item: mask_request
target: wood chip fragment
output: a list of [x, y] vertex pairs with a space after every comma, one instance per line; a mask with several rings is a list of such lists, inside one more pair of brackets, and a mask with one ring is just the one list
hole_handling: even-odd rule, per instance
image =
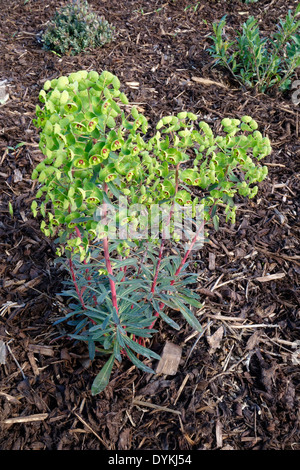
[[48, 416], [48, 413], [41, 413], [39, 414], [35, 414], [27, 416], [21, 416], [10, 418], [7, 419], [3, 421], [3, 424], [9, 424], [26, 423], [30, 422], [41, 421], [45, 420]]
[[[110, 446], [103, 440], [99, 434], [94, 431], [94, 430], [81, 416], [75, 412], [74, 411], [74, 415], [81, 421], [83, 425], [84, 424], [88, 430], [94, 434], [98, 439], [105, 447], [108, 451], [110, 448]], [[81, 430], [84, 432], [87, 432], [83, 430]]]
[[19, 169], [15, 169], [14, 171], [13, 182], [16, 183], [20, 182], [24, 179], [23, 178], [21, 171]]
[[216, 423], [216, 442], [217, 448], [221, 448], [223, 445], [223, 439], [222, 426], [220, 420], [218, 419]]
[[136, 89], [138, 88], [140, 84], [138, 83], [140, 82], [134, 81], [128, 81], [130, 82], [126, 82], [126, 84], [129, 88]]
[[40, 354], [50, 357], [54, 357], [55, 353], [54, 349], [51, 347], [42, 345], [34, 344], [29, 344], [28, 347], [29, 351]]
[[42, 276], [37, 276], [37, 277], [16, 288], [15, 290], [16, 290], [20, 293], [26, 292], [28, 290], [26, 289], [32, 288], [38, 284], [40, 283]]
[[34, 353], [29, 351], [27, 354], [31, 367], [35, 376], [38, 377], [39, 375], [39, 369], [38, 369], [34, 355]]
[[200, 77], [193, 76], [191, 79], [195, 82], [200, 84], [209, 86], [214, 85], [224, 88], [228, 88], [227, 87], [225, 84], [212, 80]]
[[186, 384], [189, 378], [189, 374], [187, 374], [184, 379], [178, 391], [176, 398], [174, 402], [174, 406], [176, 404]]
[[182, 353], [182, 349], [181, 347], [169, 342], [167, 342], [164, 347], [162, 355], [160, 360], [157, 366], [156, 373], [159, 374], [172, 375], [176, 375], [181, 358]]
[[259, 330], [256, 330], [250, 337], [248, 340], [246, 344], [245, 351], [250, 351], [254, 350], [258, 343], [260, 338], [260, 334]]
[[268, 282], [273, 280], [282, 279], [284, 276], [285, 278], [285, 273], [275, 273], [275, 274], [259, 277], [254, 278], [254, 280], [261, 282]]
[[223, 326], [220, 326], [215, 332], [213, 335], [207, 337], [208, 342], [210, 346], [210, 350], [209, 353], [212, 354], [220, 347], [220, 344], [223, 337], [224, 330]]
[[9, 402], [16, 405], [20, 405], [21, 403], [19, 399], [15, 397], [4, 392], [1, 392], [0, 390], [0, 396], [1, 396], [7, 399], [8, 401]]
[[209, 253], [209, 270], [211, 271], [215, 270], [215, 259], [216, 257], [214, 253], [210, 252]]
[[158, 411], [163, 411], [173, 413], [179, 415], [181, 415], [181, 412], [176, 410], [171, 409], [167, 407], [163, 406], [156, 405], [152, 403], [143, 401], [142, 400], [134, 399], [132, 403], [135, 405], [144, 406], [152, 408]]
[[4, 341], [0, 340], [0, 365], [6, 363], [6, 346]]

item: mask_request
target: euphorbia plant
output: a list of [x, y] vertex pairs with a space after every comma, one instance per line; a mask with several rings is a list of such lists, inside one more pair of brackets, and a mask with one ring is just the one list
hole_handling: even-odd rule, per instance
[[[187, 272], [188, 260], [202, 233], [205, 222], [211, 220], [218, 226], [218, 205], [224, 206], [227, 219], [235, 220], [234, 198], [241, 196], [254, 197], [258, 191], [255, 183], [266, 178], [267, 168], [256, 163], [271, 152], [269, 139], [257, 130], [257, 124], [249, 115], [238, 119], [223, 118], [220, 135], [215, 136], [209, 125], [190, 112], [164, 117], [157, 123], [155, 135], [148, 137], [148, 120], [134, 107], [130, 106], [117, 77], [105, 70], [100, 76], [97, 72], [81, 71], [46, 82], [39, 96], [43, 106], [37, 106], [35, 124], [40, 130], [40, 148], [46, 158], [34, 169], [32, 177], [41, 183], [36, 196], [43, 201], [31, 203], [34, 216], [39, 211], [43, 218], [41, 228], [46, 236], [57, 237], [58, 254], [68, 261], [71, 287], [64, 294], [75, 298], [66, 317], [75, 328], [73, 337], [88, 342], [91, 359], [97, 354], [110, 355], [108, 360], [95, 379], [92, 388], [92, 394], [100, 393], [108, 383], [115, 359], [129, 358], [136, 366], [148, 372], [154, 371], [140, 359], [140, 355], [150, 359], [160, 357], [147, 347], [157, 318], [161, 318], [176, 329], [181, 328], [166, 311], [165, 306], [180, 311], [192, 328], [201, 331], [201, 325], [190, 309], [190, 305], [200, 307], [199, 299], [190, 285], [196, 282], [197, 274]], [[195, 223], [193, 229], [184, 233], [189, 242], [184, 252], [175, 216], [180, 208], [189, 208], [189, 216]], [[148, 223], [156, 218], [154, 229], [149, 234]], [[167, 256], [168, 244], [177, 255]], [[155, 217], [163, 207], [163, 218]], [[199, 208], [202, 207], [202, 217], [199, 223]]]

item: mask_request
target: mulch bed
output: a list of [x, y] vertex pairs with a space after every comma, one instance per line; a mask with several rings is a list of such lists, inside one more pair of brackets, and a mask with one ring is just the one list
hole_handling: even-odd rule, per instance
[[[6, 79], [10, 100], [0, 107], [0, 253], [0, 340], [6, 344], [6, 356], [0, 365], [0, 450], [209, 450], [222, 449], [245, 450], [299, 450], [299, 372], [300, 356], [299, 285], [300, 263], [299, 238], [299, 106], [293, 104], [290, 93], [262, 95], [241, 89], [225, 71], [212, 67], [213, 60], [206, 51], [211, 43], [212, 22], [227, 14], [229, 33], [234, 35], [249, 14], [259, 17], [261, 30], [266, 34], [275, 29], [278, 18], [286, 15], [288, 6], [285, 0], [265, 0], [247, 5], [239, 1], [171, 0], [90, 0], [90, 5], [116, 26], [117, 39], [103, 48], [73, 57], [61, 57], [42, 49], [37, 37], [62, 1], [12, 0], [1, 4], [2, 25], [0, 32], [0, 80]], [[239, 202], [235, 227], [222, 222], [217, 233], [210, 227], [210, 241], [195, 257], [199, 274], [198, 290], [204, 306], [197, 314], [206, 332], [199, 340], [181, 319], [182, 329], [177, 333], [161, 322], [151, 347], [160, 353], [167, 340], [182, 347], [182, 359], [176, 375], [147, 375], [125, 361], [114, 369], [110, 385], [100, 395], [92, 397], [90, 391], [92, 381], [102, 365], [102, 358], [91, 362], [85, 345], [68, 340], [64, 326], [52, 326], [63, 310], [63, 299], [57, 295], [61, 290], [65, 274], [55, 263], [55, 245], [40, 232], [39, 221], [32, 217], [30, 206], [36, 191], [36, 185], [30, 178], [32, 170], [43, 157], [38, 148], [38, 134], [33, 124], [38, 94], [45, 81], [80, 69], [108, 70], [117, 75], [131, 103], [135, 103], [154, 127], [160, 117], [186, 110], [196, 113], [217, 131], [221, 118], [249, 115], [257, 120], [260, 130], [270, 138], [274, 152], [264, 160], [269, 168], [268, 178], [261, 184], [256, 200]], [[214, 80], [215, 84], [203, 84], [198, 78]], [[11, 202], [13, 214], [8, 210]]]

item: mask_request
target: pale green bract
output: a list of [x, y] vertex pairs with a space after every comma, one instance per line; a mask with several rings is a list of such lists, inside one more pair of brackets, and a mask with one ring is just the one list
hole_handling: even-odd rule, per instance
[[[175, 184], [175, 167], [179, 165], [180, 194], [176, 196], [178, 204], [192, 203], [195, 199], [193, 187], [199, 188], [203, 197], [196, 199], [208, 209], [213, 203], [209, 195], [228, 207], [227, 218], [235, 218], [235, 207], [233, 199], [235, 194], [251, 197], [255, 196], [257, 189], [254, 183], [262, 181], [266, 176], [268, 168], [255, 163], [271, 153], [270, 141], [257, 130], [257, 124], [249, 115], [237, 119], [223, 118], [222, 123], [223, 135], [215, 136], [208, 124], [202, 121], [193, 113], [182, 112], [175, 116], [167, 116], [158, 122], [156, 134], [146, 141], [145, 135], [148, 131], [148, 120], [133, 106], [130, 115], [125, 115], [125, 106], [129, 101], [120, 90], [120, 81], [107, 70], [100, 75], [94, 71], [79, 71], [68, 76], [47, 81], [39, 96], [43, 106], [37, 105], [35, 125], [41, 129], [39, 147], [46, 157], [33, 171], [32, 177], [42, 184], [36, 195], [43, 198], [47, 208], [46, 214], [52, 213], [52, 218], [45, 217], [44, 233], [48, 236], [64, 236], [74, 231], [74, 225], [78, 219], [84, 245], [76, 248], [83, 258], [88, 255], [89, 246], [95, 237], [97, 222], [92, 219], [97, 205], [103, 201], [103, 183], [110, 183], [110, 191], [126, 196], [131, 204], [141, 202], [148, 207], [162, 201], [172, 204]], [[36, 215], [39, 209], [35, 200], [32, 207]], [[72, 240], [66, 240], [66, 246], [73, 244]]]

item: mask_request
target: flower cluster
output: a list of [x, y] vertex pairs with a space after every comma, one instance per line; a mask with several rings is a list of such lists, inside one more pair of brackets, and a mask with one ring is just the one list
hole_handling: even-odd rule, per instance
[[[267, 168], [258, 162], [271, 152], [270, 140], [261, 134], [255, 121], [249, 116], [222, 120], [220, 134], [216, 136], [209, 125], [192, 112], [181, 112], [174, 116], [166, 116], [158, 121], [154, 135], [150, 138], [147, 119], [138, 109], [130, 105], [118, 78], [111, 73], [81, 70], [46, 82], [39, 95], [42, 106], [37, 105], [35, 125], [40, 129], [40, 148], [45, 157], [33, 171], [32, 178], [38, 180], [39, 186], [35, 199], [32, 205], [33, 214], [42, 214], [41, 228], [46, 236], [58, 237], [58, 254], [65, 255], [68, 260], [73, 287], [66, 294], [78, 300], [66, 318], [75, 317], [71, 324], [75, 326], [74, 338], [87, 341], [92, 359], [98, 351], [111, 356], [94, 381], [92, 393], [99, 393], [107, 384], [115, 359], [121, 361], [123, 354], [142, 370], [151, 371], [136, 355], [157, 359], [157, 355], [144, 346], [144, 341], [155, 332], [152, 327], [158, 315], [176, 330], [181, 327], [163, 311], [165, 306], [179, 311], [193, 329], [201, 331], [201, 325], [188, 306], [200, 307], [197, 294], [186, 286], [197, 281], [194, 276], [186, 271], [188, 258], [206, 221], [211, 220], [218, 227], [218, 206], [224, 207], [227, 220], [235, 221], [235, 202], [240, 196], [255, 197], [259, 187], [255, 185], [267, 176]], [[111, 235], [108, 213], [109, 206], [116, 209], [116, 226], [121, 229], [128, 221], [136, 228], [146, 223], [142, 210], [153, 211], [161, 206], [168, 209], [167, 217], [157, 223], [161, 237], [146, 236], [142, 239], [130, 236], [119, 238]], [[195, 220], [198, 204], [203, 208], [202, 222], [188, 233], [191, 242], [183, 257], [172, 216], [178, 208], [188, 208], [191, 219]], [[179, 256], [166, 256], [164, 248], [167, 232], [173, 234], [173, 245]], [[129, 203], [120, 209], [118, 202], [122, 196]]]

